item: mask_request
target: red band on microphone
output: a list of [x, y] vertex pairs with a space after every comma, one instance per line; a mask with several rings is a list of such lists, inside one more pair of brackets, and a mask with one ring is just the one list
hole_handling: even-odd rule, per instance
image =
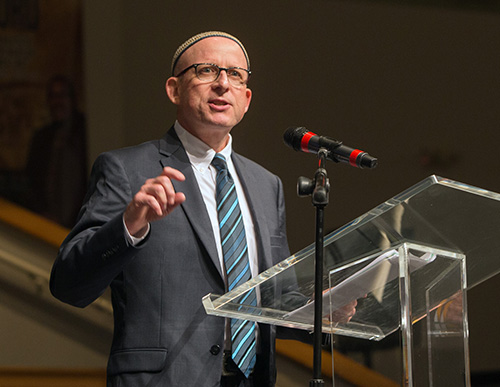
[[309, 153], [308, 145], [310, 140], [313, 136], [315, 136], [317, 135], [311, 132], [306, 132], [303, 136], [301, 140], [301, 148], [303, 152]]
[[355, 150], [352, 151], [350, 155], [349, 160], [350, 165], [355, 166], [353, 167], [358, 167], [356, 160], [359, 154], [364, 153], [363, 151], [355, 149]]

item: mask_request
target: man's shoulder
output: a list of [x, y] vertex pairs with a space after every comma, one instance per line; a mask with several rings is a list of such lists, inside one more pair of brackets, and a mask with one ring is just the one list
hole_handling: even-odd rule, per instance
[[110, 150], [103, 153], [108, 153], [118, 155], [124, 155], [139, 154], [145, 152], [153, 151], [159, 149], [159, 144], [160, 140], [156, 139], [138, 144]]
[[253, 160], [250, 159], [235, 152], [233, 152], [232, 158], [236, 168], [239, 173], [243, 172], [243, 169], [245, 174], [249, 174], [253, 176], [256, 180], [263, 181], [268, 181], [274, 184], [281, 181], [279, 177], [264, 167]]
[[106, 159], [110, 158], [122, 160], [122, 161], [127, 163], [131, 162], [135, 162], [139, 159], [146, 159], [149, 157], [153, 157], [158, 158], [159, 146], [160, 140], [150, 140], [136, 145], [119, 148], [105, 151], [100, 154], [97, 159]]
[[250, 159], [238, 153], [234, 152], [233, 151], [232, 156], [233, 162], [240, 165], [246, 167], [264, 174], [267, 174], [271, 176], [275, 176], [274, 174], [264, 167], [253, 160]]
[[104, 151], [98, 155], [94, 161], [92, 168], [93, 172], [104, 171], [110, 171], [116, 174], [118, 170], [132, 171], [136, 170], [137, 171], [149, 165], [155, 165], [155, 161], [159, 160], [158, 146], [159, 140], [152, 140], [141, 144]]
[[163, 153], [168, 154], [180, 147], [180, 142], [176, 136], [174, 131], [171, 129], [161, 138], [151, 140], [138, 144], [115, 149], [104, 152], [102, 153], [105, 154], [112, 155], [118, 157], [133, 157], [135, 156], [144, 157], [144, 155], [150, 155], [153, 157], [157, 157], [158, 153]]

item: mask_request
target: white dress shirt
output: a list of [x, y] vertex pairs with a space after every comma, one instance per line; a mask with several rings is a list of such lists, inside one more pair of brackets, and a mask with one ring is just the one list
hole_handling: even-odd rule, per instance
[[[219, 227], [216, 199], [216, 177], [217, 171], [211, 164], [216, 152], [206, 144], [199, 139], [188, 132], [176, 121], [174, 127], [177, 134], [185, 149], [191, 164], [199, 187], [203, 197], [212, 226], [212, 230], [216, 243], [220, 265], [223, 273], [225, 273], [224, 264]], [[229, 134], [229, 140], [227, 146], [220, 152], [226, 159], [229, 172], [234, 180], [244, 224], [248, 248], [248, 254], [252, 276], [257, 276], [259, 271], [258, 269], [257, 248], [253, 220], [251, 216], [249, 206], [240, 181], [231, 158], [232, 148], [232, 138]]]

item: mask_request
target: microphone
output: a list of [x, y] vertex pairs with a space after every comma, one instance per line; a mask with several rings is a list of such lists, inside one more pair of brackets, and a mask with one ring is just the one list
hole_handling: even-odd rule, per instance
[[317, 154], [321, 148], [327, 149], [327, 159], [336, 162], [343, 162], [359, 168], [375, 168], [378, 163], [377, 159], [371, 156], [366, 152], [348, 147], [341, 142], [328, 137], [316, 135], [315, 133], [309, 131], [304, 127], [289, 127], [284, 134], [284, 141], [286, 145], [297, 151]]

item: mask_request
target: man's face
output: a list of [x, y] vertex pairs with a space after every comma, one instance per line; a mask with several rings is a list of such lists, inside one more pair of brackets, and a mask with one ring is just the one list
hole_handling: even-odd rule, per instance
[[[206, 83], [199, 80], [196, 76], [195, 70], [193, 67], [180, 77], [171, 77], [167, 82], [167, 92], [172, 102], [178, 106], [177, 118], [183, 127], [199, 138], [203, 139], [207, 136], [227, 134], [236, 124], [240, 122], [249, 107], [252, 93], [245, 85], [237, 87], [229, 83], [226, 72], [222, 70], [217, 81]], [[198, 63], [212, 63], [224, 68], [233, 67], [247, 68], [247, 63], [243, 51], [237, 43], [229, 39], [221, 37], [212, 37], [204, 39], [190, 47], [181, 57], [174, 72], [177, 74], [189, 66]]]

